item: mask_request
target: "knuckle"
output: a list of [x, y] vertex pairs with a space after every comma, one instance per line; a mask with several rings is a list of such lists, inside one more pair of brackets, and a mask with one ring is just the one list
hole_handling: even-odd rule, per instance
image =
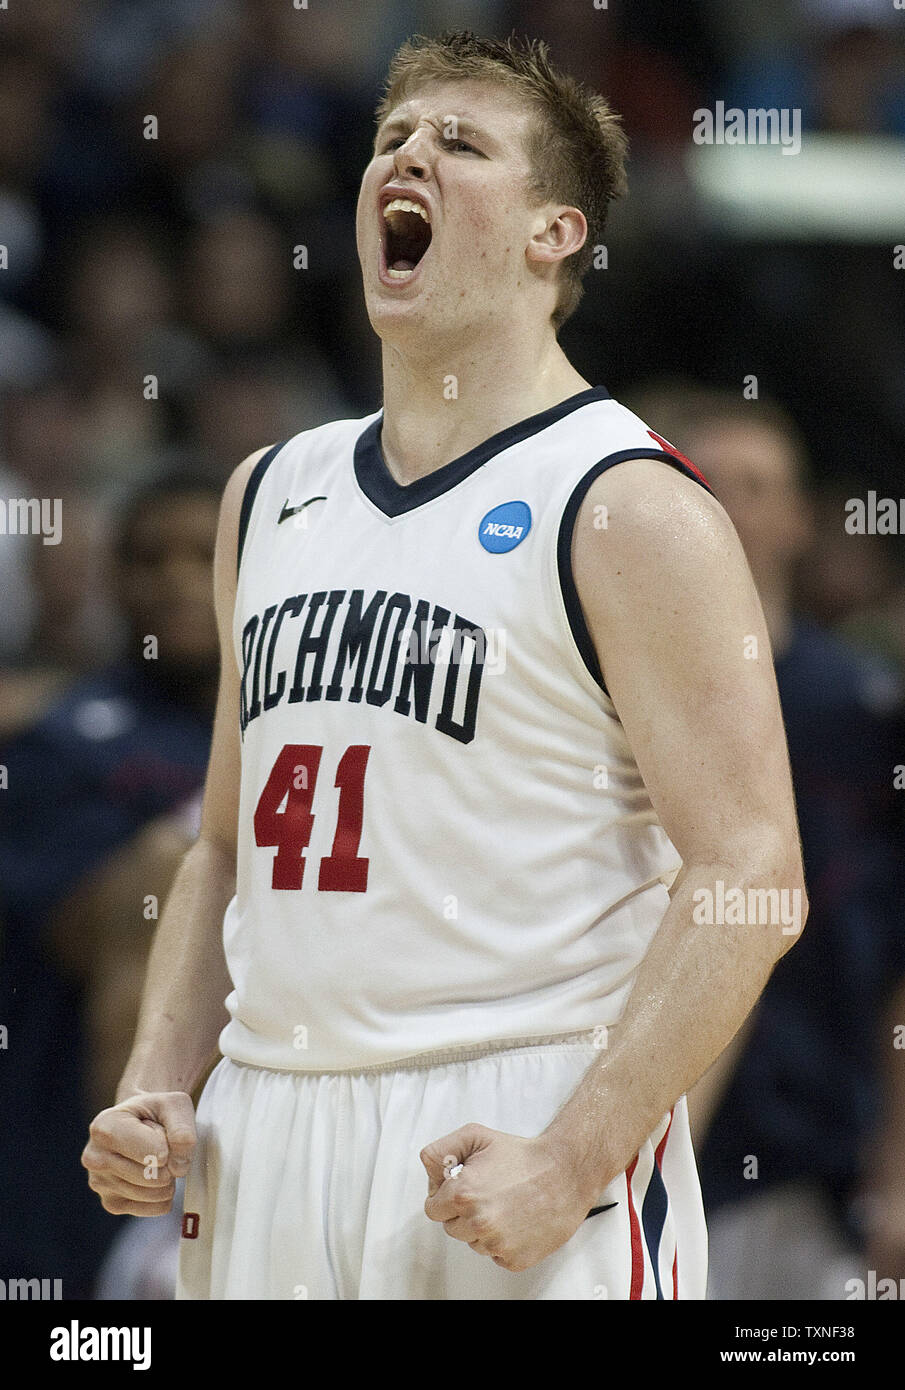
[[89, 1130], [92, 1140], [102, 1145], [108, 1142], [111, 1138], [111, 1122], [109, 1118], [110, 1111], [103, 1111], [89, 1124]]

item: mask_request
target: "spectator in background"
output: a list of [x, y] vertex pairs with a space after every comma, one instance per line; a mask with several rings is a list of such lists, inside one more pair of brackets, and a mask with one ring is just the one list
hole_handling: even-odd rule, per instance
[[81, 421], [82, 477], [105, 489], [133, 482], [147, 472], [171, 434], [173, 401], [189, 387], [210, 356], [202, 344], [175, 322], [177, 288], [161, 233], [133, 220], [104, 216], [83, 224], [66, 257], [62, 325], [65, 335], [67, 378], [78, 398]]
[[51, 122], [51, 79], [49, 73], [31, 57], [7, 51], [0, 58], [0, 223], [5, 262], [0, 278], [0, 389], [28, 386], [50, 370], [55, 363], [52, 338], [35, 316], [34, 293], [45, 245], [44, 230], [32, 186], [50, 140]]
[[220, 353], [264, 345], [271, 349], [279, 346], [281, 338], [290, 344], [288, 319], [292, 302], [292, 247], [289, 239], [272, 220], [255, 211], [225, 211], [196, 228], [187, 248], [182, 275], [182, 293], [188, 321], [194, 330]]
[[64, 382], [11, 391], [2, 403], [2, 456], [10, 465], [0, 469], [0, 498], [8, 509], [18, 499], [49, 503], [51, 533], [46, 539], [35, 534], [9, 534], [25, 523], [17, 517], [0, 536], [0, 570], [5, 578], [0, 616], [0, 738], [7, 740], [15, 730], [34, 722], [61, 687], [107, 656], [117, 633], [99, 572], [104, 508], [81, 483], [84, 453], [83, 414], [75, 393]]
[[[165, 892], [167, 841], [172, 858], [174, 825], [161, 822], [197, 797], [205, 776], [217, 679], [218, 649], [210, 579], [220, 489], [205, 477], [182, 472], [134, 495], [121, 516], [113, 547], [111, 586], [125, 614], [128, 632], [123, 657], [99, 673], [83, 677], [49, 708], [35, 726], [18, 734], [0, 750], [9, 783], [0, 793], [0, 919], [3, 923], [0, 974], [0, 1018], [8, 1027], [8, 1047], [0, 1053], [0, 1111], [17, 1119], [0, 1130], [0, 1277], [62, 1277], [64, 1298], [88, 1297], [105, 1246], [117, 1227], [86, 1190], [79, 1162], [80, 1137], [92, 1110], [87, 1104], [80, 973], [85, 965], [96, 968], [88, 1037], [100, 1050], [118, 1038], [116, 980], [125, 960], [136, 961], [151, 928], [144, 916], [146, 894]], [[148, 886], [129, 910], [122, 893], [105, 901], [116, 901], [117, 921], [73, 909], [73, 895], [96, 908], [103, 905], [104, 865], [115, 855], [110, 871], [138, 890], [146, 870]], [[106, 1074], [103, 1057], [88, 1060], [88, 1075], [97, 1081]], [[143, 868], [129, 879], [129, 845]], [[124, 941], [131, 925], [139, 939], [130, 954]], [[105, 938], [110, 942], [110, 966], [104, 966]]]
[[[701, 467], [736, 526], [754, 575], [770, 632], [796, 793], [810, 907], [807, 934], [775, 969], [749, 1022], [689, 1099], [710, 1234], [712, 1296], [722, 1299], [844, 1299], [846, 1279], [864, 1275], [863, 1258], [872, 1249], [898, 1265], [878, 1273], [896, 1277], [905, 1271], [905, 1171], [887, 1158], [905, 1143], [905, 1052], [894, 1052], [888, 1009], [905, 994], [905, 934], [900, 910], [905, 878], [894, 813], [893, 768], [903, 757], [903, 687], [895, 671], [795, 612], [794, 571], [813, 534], [801, 441], [791, 420], [776, 406], [690, 388], [660, 399], [652, 393], [634, 403]], [[864, 1224], [864, 1196], [872, 1190], [871, 1229]]]
[[848, 527], [852, 514], [851, 499], [866, 499], [865, 481], [853, 479], [824, 485], [814, 489], [813, 505], [817, 522], [815, 542], [805, 557], [798, 580], [798, 595], [804, 607], [818, 621], [861, 646], [872, 648], [897, 667], [905, 678], [905, 579], [901, 534], [859, 534]]
[[[27, 537], [27, 574], [24, 592], [16, 592], [16, 601], [31, 607], [28, 642], [14, 655], [18, 673], [28, 681], [44, 672], [53, 684], [61, 677], [73, 678], [94, 664], [106, 661], [117, 633], [101, 578], [101, 558], [106, 514], [102, 498], [91, 488], [90, 443], [83, 403], [74, 385], [66, 379], [7, 394], [3, 416], [3, 453], [16, 479], [16, 491], [6, 495], [60, 502], [60, 530], [53, 545], [33, 535]], [[7, 545], [11, 538], [0, 537], [0, 545]]]
[[[160, 50], [149, 70], [143, 87], [121, 109], [121, 118], [140, 163], [140, 180], [130, 209], [137, 215], [159, 217], [172, 234], [182, 235], [194, 221], [208, 217], [219, 208], [251, 192], [251, 184], [243, 164], [243, 129], [239, 101], [242, 53], [241, 36], [229, 25], [216, 25]], [[150, 115], [157, 125], [148, 133], [146, 123]]]
[[720, 18], [737, 50], [726, 77], [725, 101], [741, 107], [787, 107], [801, 109], [804, 128], [829, 132], [905, 134], [905, 41], [900, 12], [891, 0], [797, 0], [774, 7], [774, 13], [764, 25], [762, 0], [742, 0], [731, 7], [719, 6]]
[[334, 418], [352, 418], [356, 410], [341, 393], [330, 367], [313, 343], [300, 348], [297, 343], [292, 357], [264, 351], [241, 353], [216, 366], [200, 378], [186, 402], [185, 425], [210, 471], [225, 482], [239, 457], [245, 457], [260, 447], [260, 438], [280, 440]]
[[574, 74], [597, 90], [605, 90], [615, 109], [620, 112], [628, 132], [633, 163], [653, 152], [679, 160], [688, 142], [695, 109], [702, 103], [713, 68], [715, 39], [702, 0], [688, 0], [679, 7], [670, 0], [648, 0], [644, 6], [594, 7], [589, 0], [517, 0], [508, 7], [511, 25], [548, 42], [552, 53], [567, 61]]

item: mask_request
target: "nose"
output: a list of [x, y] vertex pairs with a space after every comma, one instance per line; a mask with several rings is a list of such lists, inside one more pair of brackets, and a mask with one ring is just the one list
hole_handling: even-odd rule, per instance
[[427, 164], [423, 133], [419, 130], [414, 130], [408, 138], [394, 153], [394, 167], [397, 175], [401, 177], [406, 176], [421, 179], [427, 177]]

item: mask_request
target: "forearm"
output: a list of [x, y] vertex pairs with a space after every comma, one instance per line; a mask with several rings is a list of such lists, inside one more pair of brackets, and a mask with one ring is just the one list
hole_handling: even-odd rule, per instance
[[232, 989], [222, 947], [222, 918], [234, 891], [234, 866], [231, 856], [212, 842], [201, 839], [187, 852], [177, 873], [152, 945], [136, 1034], [131, 1054], [116, 1093], [117, 1102], [138, 1092], [183, 1090], [191, 1093], [213, 1057], [220, 1032], [229, 1018], [223, 1001]]
[[782, 933], [782, 924], [731, 925], [694, 921], [702, 915], [697, 890], [715, 891], [717, 880], [729, 887], [752, 888], [785, 888], [799, 904], [802, 924], [807, 910], [798, 860], [784, 853], [761, 856], [758, 866], [743, 872], [728, 862], [685, 867], [673, 886], [670, 905], [637, 974], [625, 1011], [580, 1084], [544, 1134], [562, 1152], [590, 1201], [625, 1169], [666, 1112], [703, 1075], [732, 1039], [756, 1002], [777, 959], [794, 940], [794, 935]]

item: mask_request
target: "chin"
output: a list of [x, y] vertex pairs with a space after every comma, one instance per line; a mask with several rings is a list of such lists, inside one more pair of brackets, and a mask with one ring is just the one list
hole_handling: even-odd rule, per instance
[[382, 339], [422, 329], [436, 331], [436, 325], [429, 322], [425, 314], [423, 304], [417, 300], [388, 300], [376, 296], [367, 306], [368, 315], [373, 331]]

